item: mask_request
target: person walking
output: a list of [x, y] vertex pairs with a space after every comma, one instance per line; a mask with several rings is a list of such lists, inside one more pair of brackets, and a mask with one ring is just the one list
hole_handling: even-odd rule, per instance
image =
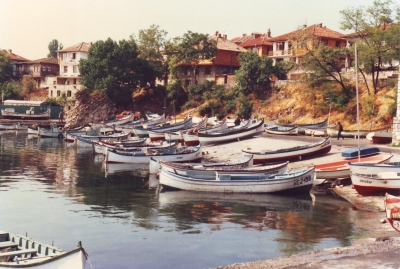
[[341, 136], [342, 139], [344, 139], [344, 138], [341, 133], [342, 133], [343, 129], [343, 128], [340, 122], [338, 122], [338, 131], [337, 140], [339, 140]]
[[235, 126], [239, 126], [241, 122], [240, 118], [238, 116], [234, 122]]
[[59, 114], [59, 115], [58, 119], [59, 117], [59, 122], [62, 122], [63, 120], [63, 116], [64, 112], [61, 110]]

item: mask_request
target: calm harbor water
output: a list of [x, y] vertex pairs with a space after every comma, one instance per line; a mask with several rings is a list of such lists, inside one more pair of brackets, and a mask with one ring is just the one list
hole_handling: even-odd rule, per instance
[[[0, 230], [20, 234], [28, 233], [29, 237], [48, 244], [52, 243], [65, 250], [73, 249], [80, 240], [89, 254], [90, 262], [94, 269], [105, 268], [214, 268], [218, 266], [301, 253], [323, 248], [350, 245], [353, 239], [364, 232], [355, 228], [354, 223], [363, 220], [362, 212], [354, 211], [349, 203], [329, 195], [316, 195], [314, 202], [310, 195], [296, 196], [192, 193], [183, 191], [158, 192], [157, 179], [148, 176], [143, 165], [104, 165], [100, 156], [93, 156], [90, 149], [76, 149], [57, 139], [39, 139], [22, 132], [2, 131], [0, 137]], [[85, 268], [91, 268], [88, 262]]]

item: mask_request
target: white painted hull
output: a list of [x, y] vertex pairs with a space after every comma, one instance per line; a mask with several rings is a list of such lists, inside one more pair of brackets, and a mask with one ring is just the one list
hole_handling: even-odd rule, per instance
[[147, 155], [142, 153], [137, 155], [131, 154], [121, 154], [108, 150], [106, 154], [105, 162], [112, 163], [149, 163], [151, 156], [155, 159], [160, 160], [174, 162], [181, 162], [200, 161], [202, 157], [201, 147], [198, 147], [197, 150], [189, 153], [182, 154], [160, 155]]
[[[219, 143], [243, 138], [255, 135], [258, 133], [263, 132], [264, 128], [263, 124], [263, 120], [261, 120], [241, 129], [235, 129], [237, 130], [241, 130], [238, 132], [234, 130], [235, 127], [218, 131], [211, 131], [209, 134], [205, 133], [199, 132], [198, 136], [200, 144], [204, 145], [206, 144], [215, 143]], [[228, 129], [232, 129], [232, 131], [230, 130]], [[223, 131], [227, 130], [227, 132]]]
[[261, 177], [257, 180], [231, 180], [227, 177], [221, 178], [218, 174], [214, 180], [204, 180], [180, 176], [174, 173], [171, 173], [161, 168], [159, 182], [164, 187], [169, 187], [183, 190], [207, 192], [216, 192], [223, 193], [227, 192], [240, 193], [263, 193], [286, 192], [300, 192], [304, 191], [309, 192], [313, 185], [314, 175], [314, 168], [309, 169], [303, 169], [302, 172], [290, 173], [277, 175], [273, 175], [269, 177]]
[[28, 129], [27, 126], [23, 126], [18, 123], [14, 124], [0, 124], [0, 130], [26, 130]]
[[61, 139], [65, 137], [65, 131], [56, 131], [46, 130], [40, 129], [38, 135], [43, 138], [57, 138]]
[[24, 113], [10, 112], [5, 110], [1, 110], [1, 115], [2, 113], [3, 118], [22, 119], [34, 120], [35, 119], [45, 119], [50, 118], [50, 111], [47, 111], [43, 113], [35, 114], [28, 114]]
[[307, 128], [305, 130], [304, 129], [305, 135], [314, 136], [327, 136], [327, 132], [326, 128], [322, 129], [307, 129]]
[[299, 131], [299, 129], [294, 127], [295, 128], [283, 127], [271, 126], [273, 127], [269, 127], [265, 128], [265, 132], [272, 134], [283, 135], [297, 135]]
[[125, 117], [118, 119], [117, 119], [110, 121], [104, 123], [104, 125], [109, 126], [116, 126], [125, 124], [133, 121], [134, 117], [134, 113], [131, 113]]
[[365, 164], [351, 163], [349, 165], [351, 174], [364, 174], [368, 175], [377, 174], [381, 172], [391, 172], [400, 173], [400, 163], [392, 163], [388, 162], [390, 163], [369, 164]]

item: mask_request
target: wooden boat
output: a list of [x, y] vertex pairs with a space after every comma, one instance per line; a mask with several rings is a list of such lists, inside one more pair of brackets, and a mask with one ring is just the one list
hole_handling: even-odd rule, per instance
[[186, 147], [175, 149], [152, 149], [142, 148], [141, 152], [137, 152], [131, 153], [129, 152], [121, 153], [114, 150], [107, 149], [106, 157], [105, 158], [105, 162], [112, 163], [148, 163], [151, 157], [155, 159], [167, 161], [178, 162], [187, 162], [191, 161], [196, 162], [201, 161], [202, 155], [201, 146], [197, 146], [195, 147]]
[[127, 133], [129, 132], [134, 134], [133, 132], [133, 128], [139, 126], [140, 126], [145, 123], [143, 118], [141, 118], [131, 122], [115, 126], [106, 126], [104, 125], [100, 127], [100, 133], [103, 134], [109, 133], [112, 132], [112, 133], [119, 132], [123, 132]]
[[399, 166], [395, 167], [397, 171], [390, 171], [390, 169], [386, 169], [387, 166], [379, 165], [379, 172], [373, 174], [355, 173], [353, 167], [358, 164], [349, 164], [351, 172], [351, 177], [352, 183], [354, 187], [358, 194], [365, 196], [374, 195], [381, 195], [387, 193], [395, 194], [400, 195], [400, 185]]
[[26, 130], [29, 128], [26, 126], [21, 125], [18, 121], [17, 123], [0, 123], [0, 130]]
[[351, 174], [377, 174], [380, 172], [393, 172], [400, 173], [400, 162], [394, 161], [396, 162], [388, 162], [375, 164], [365, 163], [355, 163], [357, 162], [350, 163], [349, 161], [349, 165]]
[[380, 149], [376, 147], [361, 147], [359, 148], [351, 148], [342, 152], [342, 158], [347, 159], [358, 158], [358, 156], [362, 157], [371, 156], [379, 153], [380, 151]]
[[288, 128], [296, 127], [298, 128], [298, 132], [299, 134], [303, 134], [305, 133], [305, 129], [311, 129], [322, 128], [326, 128], [327, 126], [328, 119], [315, 123], [305, 124], [280, 124], [276, 119], [275, 121], [275, 125], [279, 127], [290, 127]]
[[350, 168], [348, 163], [366, 163], [371, 164], [387, 162], [394, 155], [390, 154], [379, 154], [377, 155], [360, 158], [360, 160], [357, 158], [326, 163], [318, 164], [314, 165], [315, 169], [315, 179], [314, 184], [322, 184], [325, 180], [343, 178], [350, 178]]
[[[358, 136], [358, 130], [343, 130], [341, 134], [343, 137], [348, 138], [357, 138]], [[328, 135], [332, 137], [337, 137], [338, 131], [338, 129], [336, 128], [332, 128], [328, 127], [327, 130]], [[368, 134], [375, 131], [369, 130], [360, 130], [360, 138], [366, 138], [367, 134]], [[376, 130], [376, 132], [380, 131], [387, 130], [387, 128], [385, 129]]]
[[223, 173], [229, 173], [230, 176], [262, 176], [274, 174], [279, 174], [287, 172], [288, 162], [258, 166], [247, 167], [243, 168], [235, 166], [208, 167], [201, 164], [200, 165], [172, 163], [170, 162], [159, 161], [160, 168], [179, 175], [199, 179], [204, 179], [211, 180], [215, 179], [217, 173], [221, 175]]
[[[191, 163], [179, 163], [180, 167], [195, 167], [197, 168], [202, 167], [205, 169], [222, 169], [226, 167], [231, 167], [239, 169], [244, 168], [248, 168], [253, 166], [253, 156], [251, 155], [246, 155], [240, 160], [224, 162], [213, 162]], [[149, 165], [149, 169], [151, 174], [158, 174], [160, 167], [159, 160], [152, 158], [151, 157]]]
[[87, 135], [93, 136], [97, 136], [100, 135], [100, 130], [99, 128], [85, 127], [81, 127], [76, 129], [70, 130], [66, 130], [65, 135], [65, 141], [69, 142], [73, 142], [76, 140], [76, 136]]
[[133, 114], [132, 112], [127, 115], [124, 115], [126, 116], [120, 118], [116, 118], [116, 119], [104, 122], [104, 125], [107, 126], [116, 126], [128, 123], [133, 121], [134, 117], [134, 112]]
[[111, 141], [111, 140], [122, 141], [127, 140], [130, 135], [130, 133], [120, 133], [108, 135], [76, 135], [68, 133], [66, 133], [67, 141], [69, 141], [76, 142], [78, 146], [84, 147], [88, 147], [86, 146], [92, 147], [94, 141], [108, 140]]
[[267, 126], [269, 127], [265, 127], [265, 132], [272, 134], [283, 135], [297, 135], [298, 133], [298, 127], [291, 127], [273, 126]]
[[183, 142], [184, 138], [183, 135], [188, 132], [194, 134], [192, 133], [197, 133], [198, 131], [203, 129], [206, 127], [207, 123], [207, 118], [203, 118], [197, 123], [192, 125], [191, 128], [177, 131], [175, 133], [174, 131], [170, 132], [166, 132], [164, 133], [164, 137], [166, 141], [178, 141], [178, 140]]
[[327, 136], [327, 129], [325, 128], [314, 128], [316, 129], [305, 128], [304, 131], [305, 135], [314, 136], [318, 136], [323, 137]]
[[328, 153], [331, 149], [331, 142], [329, 137], [327, 137], [322, 140], [302, 146], [298, 146], [290, 148], [275, 150], [268, 150], [254, 151], [242, 150], [242, 154], [249, 154], [254, 156], [254, 163], [256, 164], [270, 162], [279, 161], [283, 161], [312, 156], [320, 155]]
[[[186, 145], [189, 146], [194, 146], [199, 145], [200, 142], [198, 137], [198, 133], [195, 133], [187, 132], [183, 134], [183, 138]], [[227, 123], [224, 121], [223, 121], [209, 127], [207, 127], [203, 129], [199, 129], [199, 131], [217, 131], [222, 130], [228, 128]]]
[[391, 132], [385, 131], [387, 132], [372, 132], [367, 134], [366, 137], [369, 140], [374, 144], [388, 144], [392, 142], [393, 133]]
[[[168, 131], [174, 130], [178, 130], [181, 128], [183, 129], [189, 127], [192, 123], [191, 118], [189, 118], [184, 121], [175, 124], [171, 124], [170, 122], [159, 124], [153, 124], [147, 123], [149, 124], [144, 124], [141, 126], [134, 127], [133, 130], [134, 134], [139, 137], [148, 137], [151, 130], [152, 131], [156, 131], [156, 130], [160, 131], [165, 130], [165, 131], [170, 130]], [[155, 134], [152, 136], [156, 137], [157, 136], [164, 138], [163, 134]], [[153, 138], [153, 140], [157, 140], [155, 139]]]
[[30, 268], [45, 269], [49, 268], [66, 269], [75, 268], [77, 269], [84, 268], [88, 255], [83, 248], [80, 241], [76, 248], [70, 251], [64, 251], [54, 246], [40, 243], [26, 236], [16, 235], [5, 232], [0, 232], [0, 268]]
[[220, 130], [215, 130], [199, 131], [198, 136], [200, 143], [201, 144], [220, 143], [228, 141], [235, 140], [248, 137], [251, 137], [263, 131], [264, 127], [263, 128], [264, 119], [258, 120], [254, 120], [243, 122], [244, 125], [234, 127]]
[[394, 196], [387, 193], [386, 192], [384, 203], [385, 204], [386, 218], [387, 220], [396, 231], [400, 232], [400, 197]]
[[230, 172], [217, 172], [213, 180], [200, 179], [193, 177], [178, 175], [177, 173], [171, 172], [161, 167], [159, 181], [163, 188], [172, 188], [191, 191], [230, 193], [269, 193], [292, 192], [294, 193], [309, 192], [313, 186], [314, 172], [314, 168], [306, 168], [286, 173], [269, 175], [267, 176], [253, 176], [231, 175]]
[[114, 146], [106, 145], [101, 141], [93, 141], [93, 145], [94, 153], [97, 154], [101, 154], [106, 155], [108, 149], [114, 150], [118, 153], [123, 152], [140, 152], [144, 149], [142, 148], [153, 149], [166, 148], [170, 149], [174, 149], [178, 147], [179, 146], [178, 142], [166, 143], [138, 143], [137, 145], [125, 146]]
[[45, 112], [35, 114], [33, 109], [27, 110], [26, 113], [21, 113], [17, 112], [16, 113], [14, 108], [6, 108], [1, 110], [1, 114], [3, 118], [8, 119], [21, 119], [28, 120], [49, 119], [50, 117], [50, 110], [46, 110]]
[[149, 136], [151, 141], [155, 141], [165, 139], [165, 133], [170, 132], [172, 132], [192, 128], [193, 122], [191, 116], [183, 121], [178, 123], [172, 124], [168, 126], [157, 128], [151, 129], [148, 133]]

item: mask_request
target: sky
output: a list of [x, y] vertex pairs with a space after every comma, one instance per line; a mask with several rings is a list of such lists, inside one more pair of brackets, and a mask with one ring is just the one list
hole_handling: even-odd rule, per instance
[[[217, 31], [222, 34], [226, 34], [229, 39], [253, 32], [265, 33], [270, 28], [272, 36], [278, 36], [295, 30], [305, 24], [309, 25], [321, 23], [328, 28], [344, 33], [340, 28], [341, 15], [340, 11], [351, 7], [372, 6], [373, 0], [220, 0], [204, 0], [200, 1], [180, 0], [115, 0], [111, 1], [100, 0], [0, 0], [0, 49], [12, 49], [13, 53], [31, 60], [45, 58], [49, 52], [48, 47], [49, 42], [56, 38], [66, 48], [81, 42], [93, 42], [110, 38], [117, 41], [128, 38], [133, 34], [138, 35], [139, 30], [149, 28], [153, 23], [168, 32], [167, 38], [181, 36], [188, 31], [206, 34], [213, 34]], [[400, 6], [400, 0], [393, 1]]]

